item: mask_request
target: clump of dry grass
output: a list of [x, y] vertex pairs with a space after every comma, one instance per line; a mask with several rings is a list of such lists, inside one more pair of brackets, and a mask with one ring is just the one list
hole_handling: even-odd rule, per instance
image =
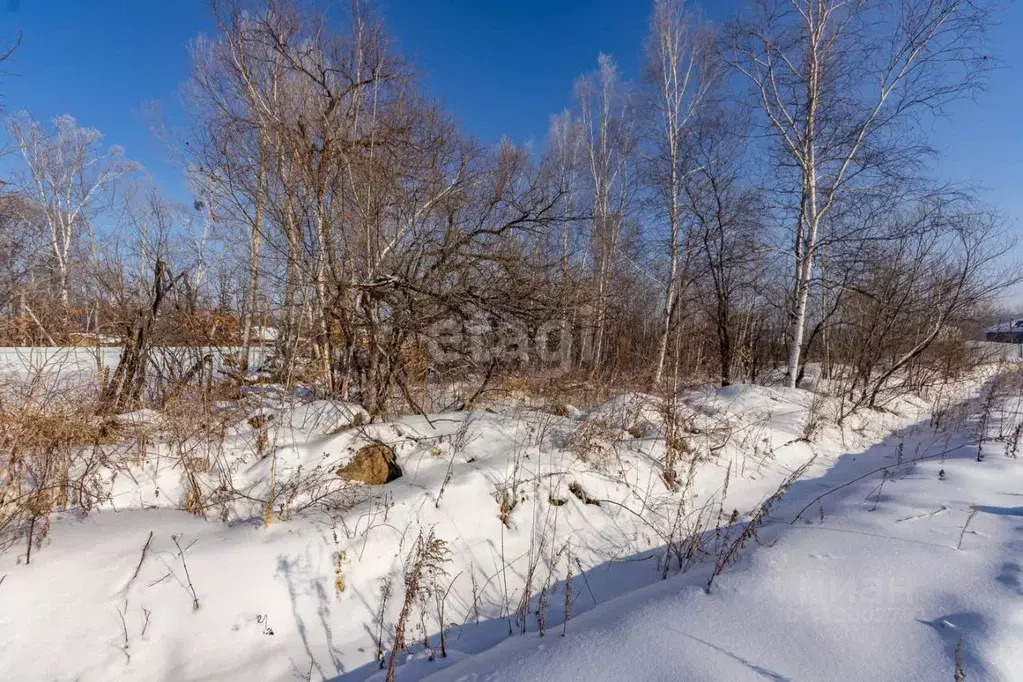
[[511, 528], [511, 524], [510, 517], [518, 503], [518, 498], [514, 490], [502, 489], [494, 494], [499, 506], [499, 518], [505, 527]]
[[387, 607], [393, 588], [393, 582], [391, 577], [382, 579], [380, 587], [380, 602], [378, 610], [376, 614], [376, 634], [375, 638], [376, 642], [376, 646], [375, 657], [378, 662], [380, 668], [383, 669], [386, 659], [384, 645], [384, 635], [386, 630], [385, 621]]
[[429, 592], [436, 587], [436, 581], [440, 576], [445, 575], [444, 566], [448, 559], [447, 543], [435, 535], [432, 529], [425, 535], [420, 531], [414, 546], [407, 559], [404, 579], [405, 597], [395, 627], [395, 635], [387, 668], [386, 682], [395, 682], [395, 663], [398, 652], [406, 647], [406, 631], [408, 619], [422, 592]]
[[676, 492], [679, 486], [678, 473], [678, 467], [681, 462], [687, 459], [692, 460], [696, 455], [690, 441], [689, 434], [695, 431], [693, 414], [679, 410], [679, 402], [671, 397], [660, 401], [660, 410], [665, 430], [664, 447], [665, 451], [662, 463], [662, 476], [668, 489]]
[[94, 417], [90, 411], [76, 410], [63, 410], [51, 413], [40, 409], [28, 409], [1, 415], [5, 429], [4, 435], [17, 439], [21, 447], [35, 449], [64, 448], [70, 447], [114, 444], [122, 439], [126, 431], [124, 424], [112, 419]]
[[[756, 538], [759, 528], [768, 520], [770, 512], [785, 496], [794, 483], [802, 477], [815, 459], [815, 456], [796, 469], [779, 485], [778, 489], [767, 498], [749, 515], [749, 519], [738, 534], [720, 550], [716, 559], [714, 569], [705, 586], [707, 593], [711, 590], [714, 581], [725, 569], [729, 565], [733, 563], [750, 541]], [[738, 512], [734, 510], [729, 520], [730, 527], [738, 521]]]
[[[223, 506], [231, 496], [223, 494], [230, 488], [230, 468], [226, 460], [224, 442], [230, 427], [244, 419], [244, 411], [235, 403], [232, 409], [217, 408], [222, 403], [210, 386], [202, 387], [188, 386], [179, 391], [173, 398], [166, 401], [162, 414], [161, 434], [170, 451], [174, 466], [181, 471], [185, 487], [182, 507], [193, 514], [204, 517], [217, 505]], [[230, 386], [224, 385], [222, 390], [229, 390]]]
[[567, 628], [571, 616], [571, 612], [573, 589], [573, 583], [572, 558], [570, 550], [566, 552], [567, 566], [564, 587], [564, 615], [562, 637], [567, 636]]
[[808, 443], [813, 442], [820, 433], [824, 427], [826, 422], [824, 410], [826, 396], [822, 391], [814, 390], [812, 394], [801, 436], [804, 441]]
[[581, 461], [588, 463], [596, 469], [602, 471], [610, 471], [621, 464], [618, 449], [623, 440], [623, 432], [596, 420], [586, 420], [567, 437], [565, 444], [565, 449]]
[[346, 583], [343, 572], [343, 567], [347, 557], [345, 552], [338, 550], [335, 555], [335, 578], [334, 583], [336, 593], [339, 595], [345, 591], [346, 587]]
[[593, 377], [584, 371], [567, 375], [561, 374], [555, 377], [532, 374], [507, 374], [492, 382], [492, 387], [488, 388], [480, 402], [512, 399], [534, 408], [540, 409], [560, 417], [569, 417], [569, 405], [585, 412], [604, 402], [616, 394], [644, 388], [647, 382], [638, 378], [631, 380], [619, 380], [613, 384]]
[[57, 383], [45, 381], [40, 375], [27, 379], [7, 379], [0, 388], [0, 464], [0, 549], [5, 549], [23, 538], [27, 540], [26, 561], [30, 561], [33, 544], [45, 537], [50, 512], [78, 508], [88, 511], [103, 498], [103, 489], [99, 481], [99, 473], [108, 461], [107, 447], [122, 439], [122, 428], [116, 421], [96, 416], [96, 404], [86, 393], [78, 394]]
[[577, 482], [571, 482], [568, 487], [569, 491], [578, 499], [586, 505], [600, 506], [600, 500], [589, 495], [582, 485]]

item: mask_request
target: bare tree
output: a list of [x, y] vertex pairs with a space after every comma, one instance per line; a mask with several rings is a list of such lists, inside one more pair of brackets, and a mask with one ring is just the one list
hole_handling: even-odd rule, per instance
[[609, 290], [621, 243], [630, 196], [632, 156], [635, 144], [634, 122], [628, 96], [623, 91], [616, 64], [609, 55], [600, 54], [596, 75], [584, 77], [576, 83], [576, 92], [585, 139], [585, 153], [589, 166], [592, 195], [592, 226], [591, 239], [596, 277], [596, 318], [593, 356], [596, 363], [601, 361], [605, 347], [605, 334], [607, 323]]
[[731, 383], [739, 342], [740, 321], [744, 318], [748, 327], [750, 314], [742, 312], [756, 299], [755, 283], [764, 276], [764, 228], [765, 208], [763, 198], [749, 183], [744, 174], [745, 125], [738, 123], [734, 111], [715, 107], [715, 111], [706, 113], [696, 127], [690, 146], [694, 167], [682, 185], [685, 207], [695, 219], [693, 259], [698, 261], [693, 275], [716, 341], [720, 384], [725, 387]]
[[112, 374], [106, 378], [98, 408], [101, 412], [110, 414], [138, 407], [146, 389], [152, 349], [156, 342], [157, 326], [172, 294], [177, 293], [188, 307], [195, 309], [194, 292], [189, 292], [185, 268], [174, 276], [172, 269], [174, 261], [183, 260], [180, 256], [172, 259], [172, 254], [181, 250], [174, 234], [180, 231], [179, 219], [183, 213], [161, 197], [157, 190], [151, 188], [127, 203], [125, 230], [105, 245], [105, 255], [92, 264], [99, 291], [110, 304], [111, 326], [124, 343], [118, 364]]
[[781, 189], [793, 199], [791, 237], [793, 270], [787, 374], [790, 385], [796, 384], [819, 241], [827, 218], [843, 195], [861, 185], [912, 170], [925, 150], [914, 133], [919, 117], [974, 89], [989, 60], [978, 50], [988, 19], [987, 3], [970, 0], [900, 0], [887, 4], [864, 0], [754, 0], [751, 11], [733, 25], [734, 66], [747, 77], [777, 145], [779, 174], [789, 183]]
[[682, 0], [655, 0], [647, 41], [647, 61], [645, 76], [650, 92], [651, 136], [652, 157], [647, 176], [659, 203], [658, 213], [666, 215], [668, 226], [667, 254], [668, 268], [665, 280], [664, 305], [654, 380], [658, 385], [662, 378], [671, 330], [692, 256], [692, 245], [683, 235], [682, 188], [688, 168], [687, 142], [693, 125], [709, 93], [720, 78], [711, 35], [685, 8]]
[[965, 325], [972, 314], [997, 295], [1022, 280], [1014, 267], [1000, 262], [1002, 256], [1012, 246], [998, 217], [969, 200], [937, 197], [922, 201], [893, 219], [901, 228], [898, 238], [880, 243], [864, 278], [852, 287], [858, 299], [851, 311], [854, 332], [848, 335], [855, 346], [846, 352], [859, 360], [857, 373], [863, 390], [851, 403], [876, 406], [883, 393], [892, 389], [893, 378], [900, 377], [899, 386], [913, 388], [913, 365], [942, 337]]
[[8, 120], [7, 129], [19, 149], [26, 166], [24, 175], [16, 183], [22, 193], [32, 198], [45, 219], [54, 266], [54, 276], [58, 299], [66, 315], [70, 312], [70, 277], [74, 252], [79, 245], [83, 233], [90, 233], [95, 215], [109, 200], [116, 181], [136, 168], [135, 164], [124, 159], [122, 148], [114, 147], [104, 151], [101, 147], [101, 136], [98, 131], [80, 127], [71, 116], [63, 116], [56, 118], [50, 131], [26, 114]]
[[[558, 212], [563, 219], [560, 234], [550, 233], [551, 254], [560, 260], [560, 275], [559, 290], [566, 319], [574, 328], [585, 302], [589, 299], [585, 287], [579, 285], [585, 265], [580, 256], [586, 252], [581, 238], [585, 236], [584, 211], [580, 211], [583, 152], [583, 133], [580, 123], [568, 109], [551, 117], [546, 150], [546, 161], [554, 191], [562, 196]], [[567, 367], [573, 360], [573, 346], [568, 337], [561, 345], [562, 361]], [[581, 360], [577, 353], [574, 360]], [[570, 333], [567, 327], [563, 333]]]
[[[549, 132], [548, 151], [553, 172], [553, 178], [558, 190], [562, 195], [562, 213], [567, 217], [574, 217], [577, 211], [578, 190], [581, 155], [582, 131], [570, 111], [566, 110], [559, 114], [551, 117]], [[571, 221], [566, 220], [560, 235], [560, 257], [563, 277], [567, 279], [573, 256], [576, 248]]]
[[[194, 179], [198, 192], [216, 205], [231, 223], [245, 226], [247, 246], [247, 276], [241, 322], [242, 366], [247, 367], [260, 294], [260, 261], [266, 230], [265, 223], [271, 185], [271, 165], [274, 159], [281, 161], [280, 135], [285, 111], [283, 102], [285, 70], [282, 57], [265, 35], [267, 26], [274, 26], [274, 35], [285, 41], [291, 40], [297, 30], [297, 17], [283, 5], [272, 4], [256, 15], [244, 13], [238, 3], [217, 1], [212, 4], [221, 34], [215, 39], [200, 39], [193, 46], [193, 65], [190, 83], [191, 102], [199, 115], [193, 136], [196, 143], [189, 148]], [[289, 269], [294, 267], [298, 255], [293, 250], [289, 254]]]

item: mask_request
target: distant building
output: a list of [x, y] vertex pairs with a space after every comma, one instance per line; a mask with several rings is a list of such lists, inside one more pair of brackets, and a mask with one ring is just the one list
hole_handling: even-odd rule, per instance
[[279, 332], [275, 327], [258, 326], [254, 326], [251, 333], [251, 342], [255, 345], [272, 345], [276, 343], [279, 337]]
[[1014, 343], [1023, 344], [1023, 317], [1009, 321], [1000, 323], [985, 330], [985, 340], [991, 342]]

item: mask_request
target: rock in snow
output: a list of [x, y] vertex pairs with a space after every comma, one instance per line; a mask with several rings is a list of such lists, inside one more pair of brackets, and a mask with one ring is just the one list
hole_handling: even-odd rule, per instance
[[390, 482], [402, 476], [402, 469], [398, 466], [393, 449], [385, 444], [370, 444], [361, 447], [355, 454], [351, 461], [337, 470], [338, 476], [347, 481], [359, 482], [369, 485], [382, 485]]

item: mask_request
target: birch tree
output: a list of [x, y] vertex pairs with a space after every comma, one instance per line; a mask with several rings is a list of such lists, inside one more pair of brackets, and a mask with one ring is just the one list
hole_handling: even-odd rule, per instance
[[[242, 366], [247, 366], [260, 295], [261, 258], [267, 231], [266, 223], [271, 180], [271, 163], [281, 155], [279, 141], [283, 112], [282, 103], [285, 73], [282, 60], [263, 36], [265, 26], [274, 26], [276, 34], [288, 41], [296, 31], [294, 15], [282, 6], [267, 7], [261, 14], [253, 15], [243, 13], [236, 3], [217, 1], [212, 4], [221, 34], [214, 39], [199, 39], [192, 46], [191, 102], [197, 114], [196, 144], [190, 146], [193, 180], [201, 194], [207, 196], [246, 231], [247, 279], [244, 290], [241, 320]], [[297, 255], [289, 251], [289, 264]]]
[[97, 213], [110, 198], [110, 193], [118, 179], [135, 168], [135, 164], [126, 160], [120, 147], [102, 148], [102, 136], [98, 131], [79, 126], [73, 117], [65, 115], [56, 118], [49, 130], [28, 115], [24, 114], [7, 120], [7, 130], [23, 159], [25, 167], [15, 183], [23, 194], [33, 200], [44, 218], [50, 250], [53, 257], [53, 275], [57, 296], [66, 316], [70, 313], [70, 277], [74, 252], [84, 233], [90, 233]]
[[592, 193], [592, 225], [591, 236], [596, 284], [596, 321], [593, 348], [594, 361], [599, 364], [603, 354], [607, 322], [609, 289], [623, 232], [625, 216], [630, 196], [630, 167], [635, 140], [632, 114], [627, 96], [623, 91], [617, 67], [611, 56], [600, 54], [596, 74], [579, 79], [575, 85], [584, 137], [584, 153], [588, 167]]
[[[548, 154], [553, 171], [552, 174], [558, 190], [562, 195], [562, 214], [567, 217], [574, 217], [577, 212], [580, 152], [582, 139], [579, 124], [568, 110], [551, 117], [549, 131]], [[572, 222], [566, 220], [560, 235], [560, 259], [563, 279], [567, 280], [575, 248]]]
[[712, 51], [712, 37], [685, 8], [682, 0], [656, 0], [647, 39], [647, 61], [645, 76], [650, 93], [652, 156], [648, 176], [659, 204], [658, 213], [666, 217], [668, 225], [667, 255], [668, 269], [665, 280], [664, 303], [654, 380], [655, 385], [661, 382], [670, 334], [681, 294], [681, 284], [691, 256], [683, 238], [682, 187], [684, 181], [687, 139], [690, 129], [709, 93], [718, 80], [718, 71]]
[[928, 147], [920, 134], [920, 118], [974, 89], [989, 60], [980, 50], [989, 15], [986, 3], [975, 0], [899, 0], [883, 3], [866, 0], [753, 0], [750, 11], [733, 25], [733, 64], [749, 83], [777, 152], [777, 171], [782, 195], [791, 199], [790, 244], [793, 269], [790, 303], [788, 385], [795, 386], [800, 363], [818, 246], [831, 214], [841, 198], [863, 186], [911, 173], [918, 168]]
[[[564, 220], [559, 234], [552, 236], [554, 250], [560, 263], [560, 291], [564, 299], [564, 309], [574, 326], [585, 294], [574, 286], [577, 274], [581, 268], [578, 257], [579, 247], [579, 202], [582, 153], [582, 131], [578, 121], [568, 109], [551, 117], [546, 151], [552, 179], [555, 189], [561, 196], [560, 214]], [[562, 361], [568, 366], [572, 361], [572, 343], [561, 343]]]

